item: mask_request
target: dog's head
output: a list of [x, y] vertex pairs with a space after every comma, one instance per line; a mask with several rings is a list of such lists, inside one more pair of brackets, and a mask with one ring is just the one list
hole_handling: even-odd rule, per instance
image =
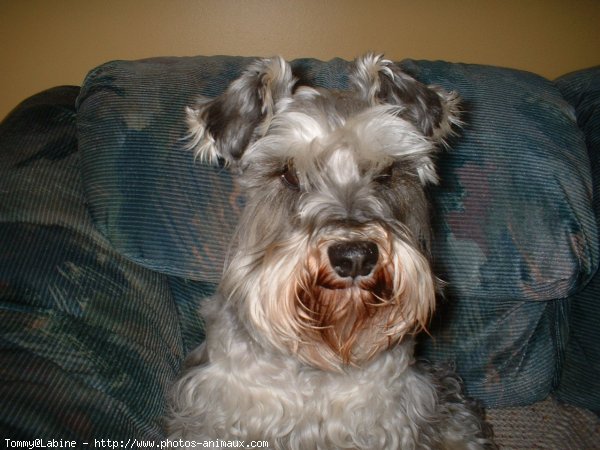
[[286, 352], [294, 352], [302, 360], [317, 367], [335, 370], [349, 364], [358, 365], [425, 326], [435, 306], [436, 280], [428, 263], [430, 232], [426, 185], [437, 181], [433, 159], [437, 148], [452, 132], [453, 126], [459, 122], [457, 95], [422, 84], [379, 56], [369, 54], [357, 60], [350, 76], [351, 87], [345, 92], [298, 85], [289, 65], [280, 58], [256, 60], [222, 95], [187, 110], [192, 145], [200, 159], [214, 163], [223, 162], [237, 171], [248, 198], [220, 291], [229, 299], [255, 339]]

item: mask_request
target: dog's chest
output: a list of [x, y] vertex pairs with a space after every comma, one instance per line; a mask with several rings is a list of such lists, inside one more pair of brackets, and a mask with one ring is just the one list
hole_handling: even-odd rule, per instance
[[422, 398], [424, 380], [398, 355], [384, 354], [374, 363], [363, 369], [341, 374], [325, 372], [299, 365], [290, 360], [276, 360], [246, 359], [244, 370], [232, 372], [228, 362], [219, 370], [218, 363], [207, 367], [221, 380], [213, 384], [211, 389], [217, 387], [223, 397], [214, 403], [210, 416], [221, 419], [210, 425], [220, 429], [219, 433], [230, 434], [232, 430], [249, 439], [266, 440], [277, 444], [277, 448], [302, 448], [302, 442], [320, 442], [324, 448], [353, 448], [348, 446], [361, 442], [360, 448], [382, 448], [382, 442], [401, 440], [412, 434], [411, 423], [407, 411], [422, 411], [425, 417], [432, 406], [426, 398]]

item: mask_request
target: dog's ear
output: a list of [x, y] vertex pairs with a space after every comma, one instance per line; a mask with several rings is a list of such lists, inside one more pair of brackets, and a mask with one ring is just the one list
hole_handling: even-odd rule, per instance
[[292, 89], [295, 81], [288, 63], [280, 57], [256, 60], [219, 96], [213, 99], [200, 99], [196, 106], [186, 108], [189, 137], [189, 147], [194, 150], [198, 158], [212, 164], [222, 163], [235, 166], [245, 151], [253, 142], [264, 134], [280, 100], [291, 96]]
[[437, 86], [425, 85], [404, 72], [389, 60], [384, 59], [382, 55], [366, 54], [355, 61], [354, 71], [350, 77], [351, 81], [365, 99], [373, 104], [389, 104], [399, 106], [398, 114], [412, 123], [427, 137], [436, 143], [445, 143], [445, 139], [453, 133], [453, 126], [460, 125], [459, 112], [459, 99], [457, 94], [453, 92], [447, 92]]

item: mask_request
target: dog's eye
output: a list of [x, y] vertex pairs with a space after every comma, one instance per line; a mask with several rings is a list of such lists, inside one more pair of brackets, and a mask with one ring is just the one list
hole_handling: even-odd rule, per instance
[[280, 177], [283, 183], [288, 187], [295, 190], [299, 189], [300, 185], [297, 173], [292, 163], [288, 163], [284, 168]]
[[391, 182], [393, 176], [394, 166], [393, 164], [387, 167], [378, 174], [374, 176], [373, 180], [378, 183], [382, 184], [386, 184], [390, 182]]

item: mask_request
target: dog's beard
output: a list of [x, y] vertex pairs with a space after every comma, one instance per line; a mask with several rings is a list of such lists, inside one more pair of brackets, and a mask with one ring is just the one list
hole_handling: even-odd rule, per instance
[[254, 265], [248, 261], [234, 270], [244, 269], [247, 273], [237, 279], [245, 280], [244, 285], [228, 286], [243, 295], [231, 295], [246, 303], [235, 305], [241, 320], [250, 325], [251, 334], [264, 345], [274, 346], [285, 352], [291, 352], [304, 362], [321, 369], [338, 371], [349, 365], [359, 366], [373, 358], [377, 354], [400, 341], [404, 337], [425, 328], [435, 304], [435, 280], [426, 257], [407, 242], [376, 226], [359, 233], [377, 243], [379, 251], [379, 261], [370, 275], [354, 279], [339, 277], [329, 263], [326, 250], [332, 242], [339, 241], [339, 237], [320, 238], [313, 244], [310, 239], [290, 239], [287, 244], [272, 245]]

